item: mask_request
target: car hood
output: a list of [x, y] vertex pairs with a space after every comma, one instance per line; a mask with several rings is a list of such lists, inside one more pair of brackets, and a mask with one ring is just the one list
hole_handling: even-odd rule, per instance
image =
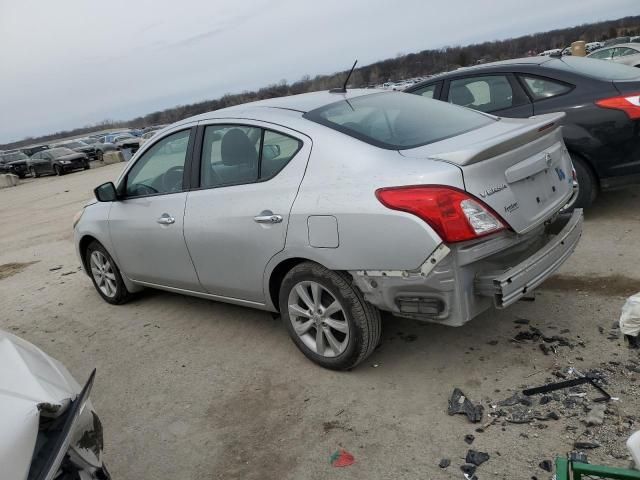
[[55, 412], [62, 412], [82, 389], [62, 364], [49, 356], [33, 345], [7, 332], [0, 331], [0, 424], [2, 428], [0, 435], [0, 465], [3, 465], [3, 478], [23, 479], [27, 477], [33, 454], [39, 427], [40, 411]]
[[21, 160], [16, 160], [9, 162], [6, 163], [6, 165], [19, 165], [24, 164], [26, 165], [28, 159], [19, 159]]

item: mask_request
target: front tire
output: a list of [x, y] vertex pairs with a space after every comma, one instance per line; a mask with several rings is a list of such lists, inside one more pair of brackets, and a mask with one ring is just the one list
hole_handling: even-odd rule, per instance
[[63, 168], [58, 165], [54, 165], [54, 171], [57, 176], [62, 176], [64, 173]]
[[85, 253], [85, 263], [94, 285], [97, 291], [106, 302], [116, 305], [122, 304], [131, 299], [132, 295], [127, 289], [123, 281], [122, 276], [118, 268], [113, 259], [102, 245], [98, 241], [93, 241], [88, 247]]
[[591, 170], [583, 160], [571, 154], [572, 161], [576, 172], [579, 189], [578, 197], [574, 206], [576, 208], [585, 208], [590, 207], [597, 197], [598, 191], [598, 182]]
[[355, 367], [369, 356], [379, 343], [381, 332], [381, 319], [378, 309], [366, 302], [360, 291], [354, 286], [350, 277], [343, 273], [332, 271], [314, 262], [304, 262], [291, 269], [284, 278], [280, 289], [279, 302], [281, 316], [292, 340], [305, 356], [322, 367], [337, 370], [347, 370]]
[[34, 178], [39, 178], [39, 173], [38, 175], [36, 168], [32, 166], [30, 169], [31, 176]]

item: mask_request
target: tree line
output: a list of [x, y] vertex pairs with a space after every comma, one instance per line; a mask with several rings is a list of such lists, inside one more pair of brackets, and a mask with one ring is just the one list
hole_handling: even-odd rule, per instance
[[[615, 20], [586, 24], [497, 41], [491, 41], [463, 46], [449, 46], [401, 55], [356, 68], [349, 82], [351, 87], [361, 87], [380, 84], [384, 82], [434, 74], [476, 64], [534, 55], [545, 50], [566, 47], [576, 40], [593, 41], [603, 41], [620, 36], [640, 35], [640, 16], [632, 16]], [[36, 137], [28, 137], [16, 142], [0, 145], [0, 149], [17, 148], [36, 143], [43, 143], [60, 138], [85, 135], [95, 131], [111, 128], [141, 128], [152, 125], [172, 123], [191, 116], [253, 101], [332, 88], [342, 86], [347, 70], [327, 75], [305, 76], [296, 82], [288, 83], [284, 80], [279, 83], [267, 86], [255, 91], [246, 91], [235, 94], [226, 94], [219, 98], [186, 105], [182, 105], [151, 113], [126, 121], [105, 120], [97, 124]]]

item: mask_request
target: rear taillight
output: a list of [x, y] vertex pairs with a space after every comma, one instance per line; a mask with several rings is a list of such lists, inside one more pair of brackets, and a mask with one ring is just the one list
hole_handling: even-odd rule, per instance
[[640, 119], [640, 94], [636, 93], [635, 94], [618, 96], [599, 100], [595, 102], [599, 107], [612, 109], [623, 110], [631, 120]]
[[380, 188], [376, 192], [376, 196], [381, 203], [391, 209], [403, 211], [417, 216], [429, 224], [443, 240], [449, 243], [470, 240], [505, 229], [505, 225], [493, 211], [482, 202], [463, 191], [452, 187], [438, 186], [409, 186], [403, 187]]

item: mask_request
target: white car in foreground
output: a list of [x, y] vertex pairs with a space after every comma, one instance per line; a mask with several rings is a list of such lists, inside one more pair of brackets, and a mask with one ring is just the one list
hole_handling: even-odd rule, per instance
[[2, 468], [0, 478], [8, 480], [109, 480], [110, 476], [102, 462], [103, 438], [102, 426], [89, 399], [95, 371], [90, 376], [84, 387], [80, 386], [62, 364], [28, 342], [6, 332], [0, 331], [0, 460]]

